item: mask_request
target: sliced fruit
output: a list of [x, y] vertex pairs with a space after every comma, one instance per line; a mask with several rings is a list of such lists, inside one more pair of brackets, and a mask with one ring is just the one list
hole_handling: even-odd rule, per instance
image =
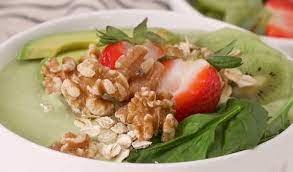
[[266, 33], [268, 36], [283, 37], [289, 38], [293, 38], [293, 29], [292, 31], [293, 25], [293, 1], [287, 0], [270, 0], [266, 2], [266, 7], [272, 14], [272, 16], [266, 28]]
[[113, 69], [115, 68], [115, 64], [116, 62], [121, 56], [126, 54], [129, 46], [131, 45], [127, 42], [118, 42], [116, 43], [107, 45], [103, 50], [102, 53], [102, 55], [99, 61], [100, 61], [101, 64], [110, 68]]
[[167, 91], [173, 94], [175, 103], [176, 115], [176, 119], [180, 121], [186, 117], [190, 115], [198, 113], [213, 112], [217, 105], [220, 98], [221, 92], [221, 85], [220, 78], [216, 69], [211, 66], [207, 61], [200, 59], [201, 60], [191, 61], [187, 62], [180, 59], [171, 60], [164, 62], [165, 70], [158, 90]]
[[73, 50], [83, 49], [87, 48], [90, 43], [97, 43], [97, 39], [95, 31], [79, 31], [81, 32], [76, 32], [62, 33], [45, 36], [35, 40], [33, 40], [25, 44], [23, 48], [20, 52], [17, 57], [17, 59], [22, 60], [26, 60], [39, 59], [53, 57], [65, 52]]
[[221, 48], [226, 46], [230, 41], [236, 40], [234, 50], [241, 50], [241, 56], [243, 64], [239, 68], [242, 72], [250, 75], [254, 77], [258, 80], [257, 86], [240, 89], [235, 88], [233, 93], [237, 96], [253, 98], [259, 101], [263, 104], [266, 104], [275, 100], [285, 98], [292, 92], [292, 72], [290, 72], [293, 63], [289, 63], [288, 59], [276, 50], [268, 46], [258, 39], [256, 35], [231, 29], [221, 29], [221, 30], [206, 34], [206, 35], [199, 39], [197, 43], [201, 46], [207, 47], [215, 51]]

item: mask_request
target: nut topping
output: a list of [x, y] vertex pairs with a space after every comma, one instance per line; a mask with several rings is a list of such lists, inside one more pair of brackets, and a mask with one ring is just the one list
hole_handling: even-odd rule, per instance
[[[131, 100], [126, 106], [119, 109], [115, 114], [116, 117], [124, 122], [129, 124], [133, 124], [136, 136], [139, 140], [149, 140], [152, 136], [157, 134], [159, 130], [163, 128], [163, 125], [167, 115], [173, 112], [173, 103], [169, 94], [167, 97], [163, 94], [152, 91], [145, 87], [135, 94], [135, 95]], [[170, 127], [177, 127], [174, 125], [170, 124]], [[169, 127], [167, 132], [171, 132]], [[168, 139], [163, 139], [166, 141]]]

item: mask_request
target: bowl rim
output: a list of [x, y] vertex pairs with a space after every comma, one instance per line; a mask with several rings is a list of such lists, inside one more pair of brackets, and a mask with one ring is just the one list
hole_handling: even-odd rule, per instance
[[[209, 163], [212, 163], [216, 161], [221, 161], [232, 158], [238, 157], [242, 157], [251, 153], [251, 152], [256, 150], [261, 151], [265, 148], [269, 147], [281, 141], [284, 137], [288, 137], [288, 136], [293, 130], [293, 125], [290, 126], [284, 131], [274, 138], [270, 140], [259, 145], [253, 149], [245, 150], [230, 154], [218, 157], [200, 160], [184, 162], [166, 163], [158, 163], [160, 164], [153, 163], [119, 163], [88, 159], [75, 156], [55, 151], [50, 149], [46, 147], [33, 142], [17, 134], [5, 127], [0, 123], [0, 137], [5, 137], [5, 133], [12, 137], [16, 140], [19, 140], [26, 144], [28, 149], [30, 145], [32, 149], [33, 147], [49, 155], [62, 157], [63, 160], [67, 158], [72, 159], [76, 159], [82, 161], [91, 161], [99, 164], [115, 166], [121, 166], [121, 164], [126, 167], [148, 166], [161, 168], [162, 167], [186, 166], [187, 165], [198, 166]], [[65, 21], [72, 20], [79, 18], [86, 18], [90, 16], [101, 15], [113, 14], [120, 13], [130, 14], [134, 14], [138, 13], [147, 15], [154, 13], [167, 15], [187, 16], [192, 16], [187, 14], [182, 14], [170, 11], [154, 10], [141, 10], [134, 9], [130, 10], [102, 10], [98, 12], [94, 12], [64, 17], [48, 21], [21, 32], [11, 37], [7, 40], [0, 44], [0, 53], [4, 49], [10, 44], [22, 37], [28, 35], [32, 34], [36, 30], [44, 28], [49, 27], [54, 24], [59, 24]], [[225, 24], [225, 26], [231, 27], [243, 30], [232, 25], [224, 23], [220, 21], [205, 18], [204, 20]]]

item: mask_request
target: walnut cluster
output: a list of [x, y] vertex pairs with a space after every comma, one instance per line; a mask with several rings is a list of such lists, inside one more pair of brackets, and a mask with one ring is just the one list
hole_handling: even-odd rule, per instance
[[129, 96], [132, 97], [136, 92], [140, 90], [141, 87], [147, 87], [153, 90], [157, 90], [156, 89], [159, 84], [160, 79], [163, 73], [164, 67], [160, 62], [158, 62], [153, 58], [144, 58], [148, 56], [147, 55], [148, 51], [146, 47], [142, 45], [136, 45], [129, 49], [126, 55], [124, 55], [117, 60], [115, 64], [116, 69], [122, 73], [128, 78], [129, 82]]
[[178, 123], [174, 117], [174, 112], [172, 95], [168, 93], [156, 92], [157, 88], [164, 70], [164, 66], [154, 58], [149, 57], [147, 47], [143, 45], [138, 45], [130, 46], [126, 54], [119, 58], [115, 64], [115, 69], [111, 69], [100, 64], [99, 59], [99, 50], [94, 45], [90, 45], [88, 53], [78, 61], [70, 57], [63, 58], [61, 62], [54, 58], [49, 59], [43, 66], [42, 71], [44, 78], [43, 84], [48, 94], [53, 94], [62, 95], [72, 111], [79, 115], [74, 124], [79, 127], [82, 134], [77, 134], [69, 133], [65, 134], [61, 140], [53, 144], [51, 148], [63, 152], [79, 156], [96, 159], [119, 161], [120, 162], [128, 156], [131, 149], [141, 149], [149, 146], [153, 143], [149, 140], [162, 130], [162, 141], [167, 142], [175, 137], [175, 130]]
[[136, 93], [129, 103], [125, 106], [120, 108], [115, 114], [116, 118], [117, 118], [124, 123], [132, 124], [134, 126], [134, 130], [136, 135], [139, 140], [147, 140], [151, 139], [154, 135], [158, 134], [159, 130], [162, 129], [162, 141], [167, 141], [171, 139], [175, 136], [175, 129], [177, 125], [177, 122], [173, 115], [174, 111], [173, 106], [172, 96], [167, 93], [157, 93], [154, 91], [152, 91], [146, 87], [142, 87], [140, 91]]
[[56, 58], [52, 58], [43, 66], [42, 73], [44, 76], [44, 85], [48, 94], [62, 94], [68, 104], [75, 113], [82, 114], [89, 114], [97, 116], [102, 116], [109, 115], [114, 113], [114, 101], [120, 102], [128, 99], [129, 83], [125, 76], [120, 72], [116, 70], [112, 70], [104, 66], [99, 63], [97, 57], [95, 58], [92, 56], [85, 58], [78, 64], [71, 57], [64, 58], [60, 65]]

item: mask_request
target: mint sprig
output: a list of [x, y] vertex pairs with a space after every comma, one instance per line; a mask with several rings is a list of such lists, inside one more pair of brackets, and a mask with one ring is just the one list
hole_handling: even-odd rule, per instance
[[157, 34], [147, 29], [147, 23], [148, 19], [146, 17], [142, 22], [137, 25], [133, 30], [133, 37], [131, 37], [121, 30], [115, 27], [111, 26], [107, 26], [105, 32], [98, 30], [97, 31], [97, 36], [100, 38], [99, 43], [101, 46], [118, 42], [122, 41], [126, 41], [131, 43], [134, 44], [142, 44], [147, 40], [159, 44], [163, 44], [167, 41]]
[[230, 56], [212, 56], [208, 58], [207, 57], [207, 61], [213, 66], [219, 69], [226, 68], [234, 68], [238, 67], [242, 65], [242, 59], [238, 57]]
[[215, 52], [216, 53], [212, 55], [207, 58], [207, 61], [213, 66], [218, 69], [227, 68], [234, 68], [238, 67], [242, 65], [242, 59], [238, 57], [230, 56], [229, 54], [233, 49], [236, 42], [236, 40], [234, 40], [232, 41], [224, 47]]

